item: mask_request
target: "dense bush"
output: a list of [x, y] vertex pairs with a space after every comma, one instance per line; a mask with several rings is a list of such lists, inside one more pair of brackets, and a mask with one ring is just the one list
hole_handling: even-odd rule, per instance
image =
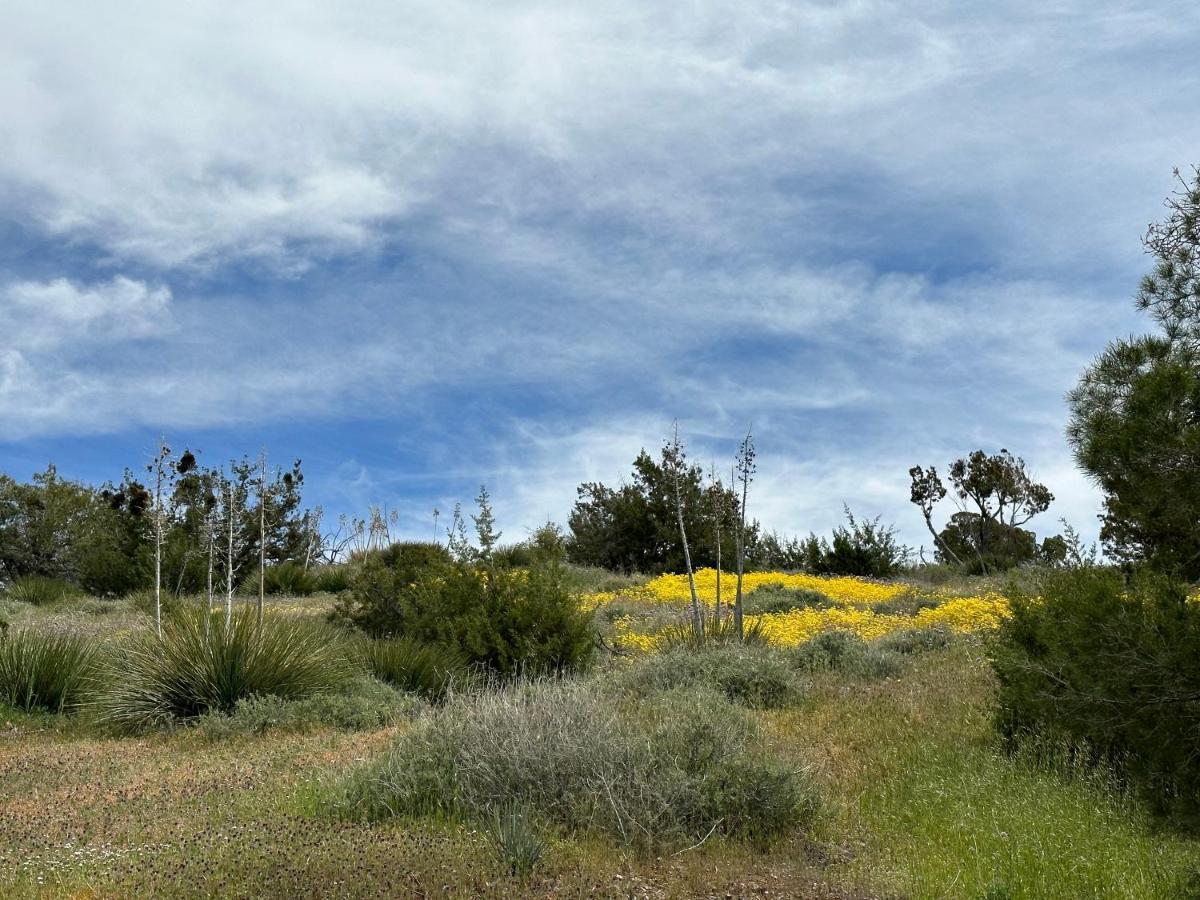
[[1083, 751], [1121, 764], [1159, 810], [1200, 822], [1200, 604], [1188, 601], [1185, 589], [1160, 578], [1144, 576], [1127, 585], [1118, 572], [1094, 569], [1050, 574], [1036, 597], [1012, 597], [1013, 616], [1002, 628], [993, 650], [993, 664], [1000, 683], [999, 728], [1013, 742], [1032, 732], [1044, 740], [1067, 740]]
[[345, 564], [336, 565], [326, 565], [310, 570], [313, 577], [316, 591], [337, 594], [351, 589], [351, 568]]
[[344, 814], [356, 817], [435, 814], [484, 818], [501, 805], [515, 802], [548, 821], [570, 830], [597, 830], [635, 847], [687, 845], [716, 832], [766, 845], [790, 827], [808, 823], [815, 809], [815, 794], [798, 774], [756, 751], [754, 723], [716, 692], [691, 690], [667, 693], [631, 712], [591, 683], [540, 681], [522, 683], [503, 691], [458, 696], [400, 739], [388, 755], [350, 775], [335, 803]]
[[845, 511], [848, 526], [836, 526], [830, 541], [812, 534], [804, 543], [805, 569], [815, 574], [886, 578], [896, 575], [909, 559], [910, 549], [897, 541], [895, 527], [882, 525], [879, 518], [858, 520], [847, 507]]
[[27, 575], [16, 579], [6, 587], [5, 596], [11, 600], [37, 606], [49, 605], [80, 593], [76, 587], [64, 579], [40, 575]]
[[352, 590], [335, 612], [335, 618], [347, 619], [375, 637], [401, 636], [421, 643], [457, 649], [469, 663], [482, 665], [498, 674], [561, 672], [586, 665], [594, 643], [590, 624], [567, 585], [563, 568], [553, 562], [522, 570], [447, 560], [443, 548], [431, 552], [428, 545], [405, 545], [390, 564], [388, 559], [368, 560], [354, 579]]
[[895, 676], [903, 667], [903, 660], [897, 652], [888, 648], [869, 644], [853, 632], [841, 630], [831, 630], [817, 635], [791, 652], [793, 663], [800, 671], [811, 672], [833, 671], [860, 678], [885, 678]]
[[366, 646], [364, 653], [368, 668], [375, 677], [408, 692], [436, 701], [442, 700], [453, 688], [466, 686], [471, 671], [466, 659], [456, 648], [426, 644], [408, 638], [372, 639]]
[[137, 633], [122, 646], [90, 704], [98, 721], [113, 730], [126, 732], [190, 721], [208, 711], [233, 712], [238, 702], [258, 694], [293, 700], [327, 692], [344, 683], [355, 670], [341, 641], [332, 640], [328, 628], [297, 618], [271, 617], [258, 626], [254, 609], [237, 610], [227, 627], [222, 614], [181, 614], [165, 621], [161, 639], [151, 632]]
[[238, 736], [260, 734], [269, 730], [293, 732], [303, 732], [324, 728], [347, 730], [366, 730], [391, 725], [411, 717], [418, 709], [418, 701], [368, 676], [357, 676], [335, 691], [296, 700], [286, 700], [274, 695], [255, 695], [237, 701], [232, 713], [209, 712], [197, 719], [197, 725], [205, 736], [214, 741]]
[[380, 550], [371, 551], [354, 561], [354, 571], [348, 574], [350, 592], [339, 598], [331, 614], [331, 620], [350, 624], [375, 637], [403, 634], [409, 608], [408, 598], [419, 580], [435, 580], [454, 565], [454, 561], [449, 552], [439, 544], [419, 542], [398, 542]]
[[697, 650], [679, 649], [638, 658], [616, 674], [613, 679], [619, 689], [643, 699], [678, 688], [701, 686], [719, 691], [732, 702], [751, 708], [777, 708], [793, 704], [803, 695], [804, 685], [782, 652], [767, 647], [731, 644]]
[[0, 702], [24, 710], [43, 709], [57, 713], [71, 709], [79, 704], [98, 662], [98, 650], [93, 640], [83, 635], [66, 632], [41, 632], [30, 629], [0, 629]]
[[[305, 568], [302, 564], [292, 561], [287, 561], [266, 567], [262, 574], [263, 592], [270, 595], [303, 596], [312, 594], [318, 591], [317, 579], [313, 571]], [[257, 573], [243, 583], [244, 593], [258, 593], [259, 579]]]

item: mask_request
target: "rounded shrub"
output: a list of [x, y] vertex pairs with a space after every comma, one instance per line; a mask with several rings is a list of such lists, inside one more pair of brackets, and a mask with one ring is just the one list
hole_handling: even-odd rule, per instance
[[367, 818], [431, 814], [483, 819], [503, 804], [515, 803], [544, 820], [570, 830], [595, 830], [640, 848], [691, 844], [715, 832], [765, 845], [789, 829], [810, 823], [816, 808], [816, 795], [802, 776], [759, 752], [753, 720], [715, 691], [691, 690], [663, 694], [661, 700], [625, 710], [618, 697], [582, 681], [545, 681], [524, 682], [500, 691], [455, 696], [400, 738], [388, 754], [348, 775], [335, 799], [335, 808], [346, 815]]
[[744, 598], [744, 609], [747, 614], [782, 613], [805, 609], [821, 609], [828, 608], [834, 604], [826, 595], [814, 590], [799, 588], [790, 588], [778, 583], [767, 583], [748, 593]]
[[24, 710], [41, 709], [56, 713], [67, 711], [79, 705], [99, 662], [98, 647], [92, 638], [73, 632], [42, 632], [28, 628], [16, 629], [7, 628], [0, 631], [0, 702]]
[[882, 650], [905, 655], [912, 655], [940, 650], [948, 648], [954, 639], [954, 632], [948, 627], [940, 624], [925, 627], [906, 629], [892, 632], [872, 642], [872, 646]]
[[638, 657], [612, 677], [619, 690], [643, 699], [684, 687], [704, 687], [716, 690], [733, 702], [750, 708], [778, 708], [792, 705], [804, 695], [804, 684], [782, 652], [765, 646], [727, 644], [694, 649], [680, 647], [660, 653]]
[[253, 609], [239, 609], [227, 627], [222, 613], [184, 613], [165, 620], [161, 639], [151, 630], [136, 634], [121, 647], [90, 706], [99, 723], [121, 733], [188, 722], [209, 711], [233, 712], [238, 702], [255, 695], [299, 699], [333, 690], [354, 674], [355, 668], [342, 641], [333, 639], [327, 627], [296, 617], [269, 617], [259, 626]]

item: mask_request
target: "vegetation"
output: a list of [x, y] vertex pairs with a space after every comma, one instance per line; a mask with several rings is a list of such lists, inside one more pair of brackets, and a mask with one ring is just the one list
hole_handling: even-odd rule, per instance
[[788, 829], [811, 821], [817, 805], [812, 786], [788, 768], [754, 750], [754, 724], [716, 692], [690, 690], [667, 693], [631, 712], [592, 685], [567, 681], [534, 681], [496, 692], [457, 697], [416, 728], [402, 735], [390, 753], [347, 777], [335, 806], [348, 816], [372, 818], [434, 814], [485, 818], [497, 805], [515, 802], [569, 831], [597, 831], [633, 847], [684, 847], [717, 832], [765, 846]]
[[452, 689], [467, 687], [471, 670], [466, 659], [456, 648], [427, 644], [409, 638], [374, 639], [367, 644], [365, 654], [369, 671], [378, 679], [410, 693], [435, 701], [443, 700]]
[[1160, 333], [1114, 341], [1089, 367], [1069, 399], [1071, 415], [1068, 433], [1079, 464], [1103, 490], [1105, 510], [1101, 535], [1106, 551], [1117, 560], [1141, 561], [1189, 580], [1200, 579], [1200, 457], [1200, 169], [1196, 169], [1190, 182], [1180, 178], [1180, 191], [1167, 199], [1167, 218], [1149, 228], [1143, 244], [1154, 259], [1154, 268], [1143, 280], [1137, 295], [1137, 307], [1150, 313]]
[[98, 662], [99, 651], [94, 642], [81, 634], [41, 632], [35, 630], [5, 628], [0, 630], [0, 703], [22, 710], [39, 709], [59, 713], [75, 709], [83, 696]]
[[1195, 736], [1200, 728], [1200, 605], [1188, 599], [1186, 591], [1162, 577], [1141, 577], [1127, 585], [1119, 573], [1105, 570], [1085, 570], [1049, 576], [1037, 597], [1013, 597], [1013, 614], [996, 645], [994, 663], [1000, 686], [999, 724], [1004, 736], [1017, 743], [1031, 735], [1054, 742], [1065, 742], [1074, 752], [1118, 768], [1136, 781], [1156, 808], [1194, 819], [1200, 812], [1200, 763], [1195, 752]]
[[100, 725], [122, 733], [185, 723], [209, 711], [233, 713], [239, 701], [258, 695], [293, 700], [332, 690], [344, 682], [354, 671], [343, 646], [331, 639], [328, 631], [311, 622], [292, 618], [266, 619], [260, 627], [252, 610], [241, 609], [226, 623], [221, 615], [181, 614], [165, 621], [162, 636], [141, 632], [124, 641], [108, 670], [102, 674], [99, 689], [88, 705]]

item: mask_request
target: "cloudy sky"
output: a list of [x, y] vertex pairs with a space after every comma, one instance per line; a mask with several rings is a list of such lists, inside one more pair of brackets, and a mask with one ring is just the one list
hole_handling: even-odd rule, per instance
[[386, 502], [409, 534], [429, 534], [431, 511], [490, 486], [508, 539], [549, 517], [564, 521], [580, 480], [619, 481], [639, 448], [657, 446], [676, 417], [694, 457], [727, 468], [738, 437], [752, 422], [761, 457], [752, 510], [770, 529], [827, 531], [843, 505], [897, 522], [910, 543], [929, 542], [907, 497], [907, 467], [1008, 446], [1060, 497], [1039, 528], [1064, 515], [1092, 535], [1098, 497], [1074, 468], [1064, 438], [1064, 393], [1109, 338], [1147, 328], [1130, 301], [1146, 262], [1138, 239], [1172, 185], [1171, 168], [1200, 161], [1200, 6], [1192, 0], [1004, 0], [989, 4], [931, 0], [591, 2], [91, 3], [6, 2], [0, 11], [0, 470], [25, 478], [52, 458], [66, 475], [100, 481], [149, 456], [160, 433], [212, 463], [266, 446], [275, 459], [303, 458], [310, 501], [338, 514]]

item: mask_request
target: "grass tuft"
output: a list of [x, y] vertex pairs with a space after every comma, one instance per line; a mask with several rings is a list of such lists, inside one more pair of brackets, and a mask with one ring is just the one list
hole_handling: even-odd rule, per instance
[[59, 713], [75, 708], [81, 700], [98, 662], [98, 648], [94, 641], [82, 635], [68, 632], [41, 632], [28, 629], [5, 629], [0, 635], [0, 702], [27, 711], [39, 709]]

